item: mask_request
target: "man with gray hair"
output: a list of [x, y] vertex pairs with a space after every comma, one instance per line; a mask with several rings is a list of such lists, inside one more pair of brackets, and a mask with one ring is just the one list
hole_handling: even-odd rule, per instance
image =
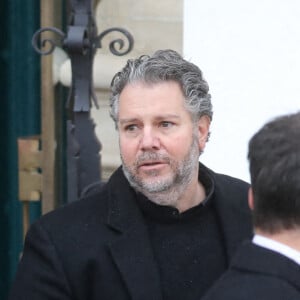
[[119, 143], [122, 165], [99, 191], [43, 217], [32, 226], [27, 236], [23, 255], [10, 299], [141, 299], [146, 300], [195, 299], [204, 293], [226, 269], [229, 261], [238, 245], [252, 234], [250, 215], [247, 205], [248, 184], [238, 179], [215, 173], [199, 162], [199, 156], [203, 152], [209, 136], [210, 123], [212, 119], [212, 108], [208, 85], [203, 78], [201, 70], [172, 50], [161, 50], [153, 54], [130, 60], [122, 70], [113, 77], [111, 89], [111, 114], [119, 134]]
[[253, 211], [253, 220], [255, 232], [253, 240], [245, 242], [238, 250], [229, 269], [202, 300], [242, 300], [265, 299], [280, 300], [284, 299], [293, 300], [300, 300], [300, 112], [279, 117], [265, 124], [250, 140], [248, 156], [249, 160], [251, 180], [251, 187], [249, 191], [249, 205]]

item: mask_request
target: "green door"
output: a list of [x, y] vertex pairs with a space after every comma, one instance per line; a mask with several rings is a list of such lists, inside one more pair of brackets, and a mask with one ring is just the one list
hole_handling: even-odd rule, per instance
[[[40, 8], [38, 0], [5, 0], [0, 2], [0, 26], [1, 30], [0, 39], [0, 110], [0, 136], [1, 140], [0, 153], [1, 176], [0, 185], [0, 293], [0, 299], [6, 299], [10, 284], [14, 276], [22, 246], [22, 233], [21, 206], [18, 200], [18, 170], [17, 141], [18, 137], [40, 134], [40, 77], [39, 68], [40, 56], [33, 51], [31, 44], [31, 38], [34, 32], [39, 28]], [[40, 215], [40, 203], [31, 206], [32, 219]]]

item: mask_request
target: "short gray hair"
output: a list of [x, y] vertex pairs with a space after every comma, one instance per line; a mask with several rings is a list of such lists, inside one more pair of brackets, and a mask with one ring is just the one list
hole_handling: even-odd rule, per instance
[[153, 84], [165, 81], [174, 81], [179, 83], [185, 97], [185, 104], [187, 109], [191, 114], [193, 120], [196, 121], [206, 114], [211, 120], [213, 114], [211, 100], [211, 95], [208, 93], [209, 87], [203, 76], [201, 71], [198, 66], [184, 59], [174, 50], [157, 50], [152, 56], [144, 55], [136, 59], [129, 59], [124, 68], [113, 77], [111, 85], [110, 108], [110, 114], [117, 128], [118, 117], [119, 101], [120, 94], [126, 85], [135, 82], [142, 82], [148, 84]]

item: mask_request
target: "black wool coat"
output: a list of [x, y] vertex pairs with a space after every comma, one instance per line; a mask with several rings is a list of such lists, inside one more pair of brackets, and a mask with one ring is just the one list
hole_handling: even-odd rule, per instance
[[[110, 300], [114, 299], [157, 300], [162, 299], [158, 271], [152, 251], [151, 244], [143, 217], [134, 199], [135, 193], [124, 176], [120, 167], [99, 192], [86, 198], [75, 202], [45, 215], [32, 225], [27, 235], [22, 258], [17, 273], [15, 281], [11, 289], [10, 300], [34, 300], [55, 299], [68, 300], [72, 299], [89, 300]], [[215, 189], [213, 198], [224, 238], [227, 259], [229, 260], [242, 240], [252, 235], [252, 229], [247, 201], [248, 184], [236, 179], [223, 175], [218, 175], [207, 169], [215, 180]]]
[[286, 257], [278, 253], [259, 246], [254, 244], [249, 241], [244, 243], [238, 251], [234, 258], [230, 267], [202, 299], [203, 300], [290, 300], [300, 300], [300, 265]]

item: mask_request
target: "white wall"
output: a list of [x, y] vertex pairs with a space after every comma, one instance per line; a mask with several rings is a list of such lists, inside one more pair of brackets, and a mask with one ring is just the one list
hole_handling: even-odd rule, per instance
[[201, 160], [209, 167], [217, 171], [248, 180], [247, 144], [250, 137], [267, 121], [274, 117], [285, 113], [298, 111], [300, 107], [300, 0], [253, 0], [249, 1], [241, 0], [185, 0], [184, 7], [184, 56], [198, 65], [202, 70], [209, 84], [214, 108], [214, 116], [211, 130], [212, 134]]

